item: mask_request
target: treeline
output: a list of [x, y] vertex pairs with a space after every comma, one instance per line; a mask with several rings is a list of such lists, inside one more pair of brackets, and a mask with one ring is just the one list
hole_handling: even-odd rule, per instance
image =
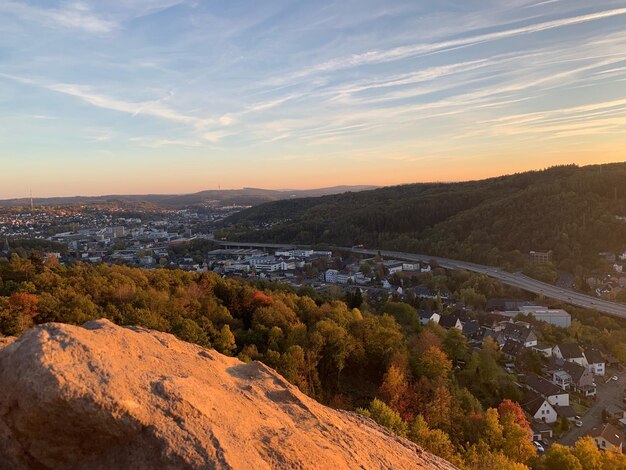
[[598, 251], [622, 251], [626, 237], [626, 222], [617, 219], [615, 215], [626, 215], [626, 163], [583, 167], [565, 166], [478, 181], [446, 184], [414, 184], [332, 196], [275, 202], [254, 207], [230, 217], [222, 234], [230, 238], [311, 244], [325, 243], [348, 246], [361, 243], [373, 247], [425, 253], [489, 264], [523, 268], [530, 250], [553, 250], [557, 267], [573, 272], [580, 266], [591, 268], [599, 266]]

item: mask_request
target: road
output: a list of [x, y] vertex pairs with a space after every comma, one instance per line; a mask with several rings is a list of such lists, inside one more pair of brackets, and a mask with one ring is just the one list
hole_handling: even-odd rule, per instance
[[[576, 442], [578, 438], [587, 434], [596, 425], [602, 423], [602, 412], [610, 403], [620, 408], [623, 406], [623, 392], [626, 385], [626, 374], [620, 373], [613, 370], [607, 372], [607, 377], [596, 377], [597, 389], [597, 396], [592, 405], [581, 419], [583, 423], [583, 427], [573, 427], [556, 442], [564, 445], [571, 446]], [[604, 380], [614, 375], [618, 376], [618, 381], [610, 381], [604, 384]]]
[[[626, 318], [626, 305], [619, 304], [583, 294], [568, 288], [553, 285], [530, 278], [520, 273], [510, 273], [501, 268], [476, 264], [468, 262], [419, 254], [372, 249], [359, 248], [335, 247], [335, 249], [361, 254], [374, 256], [380, 253], [384, 257], [410, 261], [428, 262], [434, 260], [443, 268], [465, 270], [486, 275], [508, 285], [549, 298], [555, 299], [565, 303], [597, 311], [615, 317]], [[272, 244], [244, 242], [234, 242], [222, 240], [215, 242], [225, 247], [234, 247], [241, 248], [245, 247], [264, 248], [295, 248], [297, 245]]]
[[569, 304], [593, 310], [609, 315], [621, 318], [626, 318], [626, 305], [619, 304], [580, 293], [571, 289], [556, 286], [530, 278], [520, 273], [511, 273], [497, 267], [488, 266], [462, 261], [426, 255], [382, 250], [355, 248], [343, 248], [358, 254], [375, 255], [380, 254], [385, 257], [402, 260], [428, 262], [433, 260], [444, 268], [465, 270], [486, 275], [498, 280], [502, 283]]

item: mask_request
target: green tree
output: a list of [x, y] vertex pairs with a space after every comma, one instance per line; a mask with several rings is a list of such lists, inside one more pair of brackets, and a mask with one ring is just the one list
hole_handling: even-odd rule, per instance
[[374, 399], [369, 405], [368, 409], [357, 409], [357, 412], [372, 419], [377, 423], [402, 437], [407, 436], [408, 427], [407, 423], [403, 421], [400, 415], [379, 399]]

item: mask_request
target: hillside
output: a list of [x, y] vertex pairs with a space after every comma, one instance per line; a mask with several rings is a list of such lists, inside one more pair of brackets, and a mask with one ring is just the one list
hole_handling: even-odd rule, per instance
[[598, 252], [626, 249], [626, 222], [615, 217], [626, 215], [626, 163], [580, 167], [571, 165], [470, 182], [416, 184], [388, 187], [356, 193], [273, 202], [242, 211], [226, 220], [225, 230], [221, 235], [234, 239], [309, 244], [330, 244], [348, 246], [361, 243], [371, 247], [417, 252], [496, 265], [523, 266], [529, 250], [553, 250], [555, 262], [560, 268], [574, 271], [579, 266], [592, 267], [598, 264]]
[[322, 461], [327, 468], [454, 469], [452, 465], [428, 453], [409, 441], [398, 437], [363, 416], [324, 407], [306, 396], [270, 368], [258, 362], [248, 364], [179, 340], [170, 335], [139, 328], [122, 328], [100, 319], [80, 327], [50, 323], [29, 330], [19, 340], [0, 349], [0, 467], [16, 470], [38, 468], [74, 469], [153, 468], [183, 469], [318, 468]]
[[[174, 209], [216, 202], [226, 205], [256, 205], [267, 202], [295, 198], [312, 197], [344, 193], [350, 191], [354, 192], [364, 190], [373, 189], [375, 186], [337, 186], [333, 187], [306, 190], [272, 190], [252, 188], [221, 190], [208, 190], [195, 193], [178, 195], [157, 194], [135, 195], [114, 195], [38, 198], [33, 201], [36, 206], [56, 206], [86, 204], [99, 204], [112, 203], [127, 204], [135, 206], [148, 205], [153, 205], [158, 207]], [[0, 207], [10, 207], [29, 206], [30, 200], [26, 198], [0, 200]]]

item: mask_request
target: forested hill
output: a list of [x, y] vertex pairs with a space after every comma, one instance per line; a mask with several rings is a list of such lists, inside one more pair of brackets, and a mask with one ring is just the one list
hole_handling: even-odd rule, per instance
[[352, 245], [361, 243], [367, 246], [425, 253], [495, 265], [523, 265], [530, 250], [553, 250], [556, 264], [563, 269], [575, 270], [577, 266], [593, 267], [598, 261], [598, 252], [626, 249], [626, 223], [616, 216], [626, 216], [626, 163], [579, 167], [570, 165], [476, 181], [457, 183], [412, 184], [338, 195], [273, 202], [248, 209], [229, 218], [223, 235], [233, 239], [319, 244]]

